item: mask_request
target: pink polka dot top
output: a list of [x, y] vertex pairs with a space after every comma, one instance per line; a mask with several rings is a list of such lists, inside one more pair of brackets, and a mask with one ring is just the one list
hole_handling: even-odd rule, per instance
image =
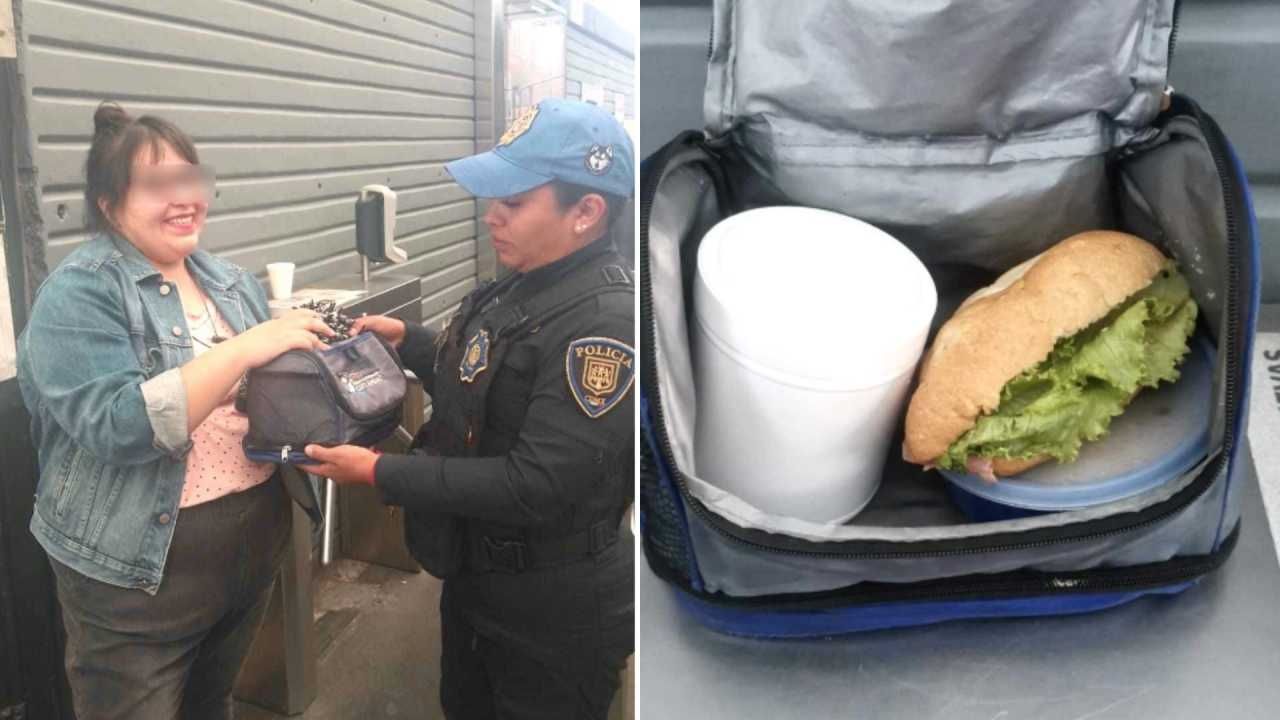
[[[234, 408], [234, 401], [237, 387], [233, 387], [226, 397], [191, 434], [193, 444], [187, 459], [187, 466], [180, 507], [188, 507], [211, 501], [230, 494], [247, 490], [264, 482], [274, 473], [274, 464], [252, 462], [244, 454], [241, 443], [248, 430], [248, 417]], [[208, 303], [206, 313], [199, 318], [187, 317], [195, 355], [203, 354], [213, 343], [215, 322], [218, 335], [226, 339], [236, 334]]]

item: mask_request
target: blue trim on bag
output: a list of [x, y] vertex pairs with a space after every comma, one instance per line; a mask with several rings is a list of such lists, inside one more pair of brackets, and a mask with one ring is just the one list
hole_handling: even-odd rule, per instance
[[[373, 427], [363, 434], [352, 439], [347, 444], [363, 447], [371, 447], [394, 434], [396, 428], [399, 424], [400, 412], [398, 408], [392, 413], [388, 413], [384, 422], [380, 425]], [[243, 447], [244, 453], [249, 460], [256, 462], [280, 464], [280, 453], [278, 448], [274, 451], [268, 449]], [[303, 447], [296, 449], [291, 449], [288, 455], [288, 463], [293, 465], [302, 464], [315, 464], [314, 460], [307, 456]]]
[[[642, 387], [641, 398], [641, 428], [646, 442], [649, 446], [663, 491], [672, 498], [679, 512], [681, 538], [684, 548], [689, 569], [690, 583], [694, 589], [701, 592], [705, 589], [691, 540], [685, 506], [683, 500], [670, 475], [670, 471], [659, 449], [650, 416], [650, 408], [647, 396]], [[641, 522], [645, 521], [642, 513]]]
[[[253, 450], [245, 450], [245, 455], [249, 460], [260, 463], [271, 463], [280, 464], [280, 454], [278, 450], [274, 453], [269, 451], [255, 449]], [[302, 450], [291, 450], [288, 456], [289, 464], [305, 464], [311, 461]]]
[[1257, 316], [1261, 300], [1261, 284], [1259, 271], [1261, 267], [1260, 234], [1251, 191], [1244, 168], [1232, 144], [1224, 138], [1224, 143], [1243, 197], [1249, 234], [1246, 263], [1250, 269], [1247, 298], [1242, 308], [1241, 331], [1244, 335], [1239, 392], [1241, 398], [1238, 415], [1234, 418], [1233, 433], [1237, 440], [1232, 456], [1228, 458], [1227, 484], [1223, 494], [1220, 516], [1213, 543], [1215, 550], [1220, 546], [1226, 520], [1227, 504], [1236, 476], [1242, 465], [1238, 460], [1244, 448], [1243, 435], [1249, 410], [1252, 369], [1252, 357], [1255, 339]]
[[700, 600], [673, 587], [678, 604], [709, 629], [731, 635], [774, 639], [823, 637], [867, 631], [927, 625], [956, 620], [1031, 617], [1089, 613], [1121, 605], [1148, 595], [1175, 595], [1197, 583], [1193, 580], [1168, 586], [1129, 592], [1082, 594], [1077, 593], [990, 600], [903, 602], [849, 606], [837, 609], [791, 612], [724, 607]]

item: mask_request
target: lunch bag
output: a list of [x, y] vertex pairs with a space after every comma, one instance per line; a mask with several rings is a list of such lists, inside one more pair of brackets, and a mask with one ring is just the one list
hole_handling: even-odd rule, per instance
[[[974, 618], [1080, 613], [1115, 606], [1145, 595], [1179, 593], [1225, 562], [1240, 531], [1240, 489], [1251, 469], [1242, 453], [1251, 349], [1259, 300], [1259, 246], [1244, 172], [1221, 129], [1201, 107], [1165, 85], [1177, 31], [1175, 0], [1117, 0], [1108, 3], [980, 2], [883, 3], [870, 0], [818, 0], [808, 3], [716, 0], [704, 108], [706, 131], [680, 134], [642, 163], [640, 241], [642, 349], [641, 514], [643, 547], [651, 569], [674, 588], [680, 605], [715, 631], [759, 637], [806, 637]], [[939, 474], [900, 461], [901, 433], [884, 466], [880, 488], [867, 509], [846, 524], [819, 524], [765, 512], [698, 476], [693, 453], [696, 399], [689, 343], [693, 277], [699, 241], [716, 221], [743, 210], [769, 205], [802, 205], [832, 210], [872, 223], [899, 239], [928, 266], [940, 294], [935, 330], [964, 296], [1068, 235], [1088, 229], [1120, 229], [1147, 239], [1180, 264], [1200, 309], [1199, 329], [1215, 347], [1208, 451], [1190, 470], [1170, 475], [1153, 489], [1103, 505], [975, 523], [956, 509]]]
[[399, 356], [383, 339], [369, 331], [319, 350], [290, 350], [263, 366], [249, 371], [242, 404], [249, 419], [249, 430], [243, 441], [244, 452], [251, 460], [284, 464], [308, 462], [304, 450], [306, 444], [372, 446], [393, 434], [402, 417], [402, 405], [408, 385]]

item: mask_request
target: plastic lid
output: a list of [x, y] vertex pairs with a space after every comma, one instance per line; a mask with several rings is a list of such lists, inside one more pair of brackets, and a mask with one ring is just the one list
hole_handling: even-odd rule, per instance
[[1098, 442], [1084, 444], [1075, 463], [1059, 464], [1050, 461], [1016, 477], [1002, 478], [992, 485], [971, 474], [939, 470], [948, 480], [970, 494], [1001, 505], [1043, 511], [1061, 511], [1108, 503], [1145, 492], [1192, 468], [1209, 451], [1209, 423], [1212, 398], [1214, 349], [1206, 339], [1196, 336], [1176, 382], [1140, 392], [1125, 412], [1113, 420], [1108, 434]]
[[863, 221], [828, 211], [798, 207], [772, 207], [747, 211], [722, 220], [707, 233], [699, 248], [694, 292], [697, 320], [718, 344], [750, 367], [781, 381], [819, 389], [852, 390], [881, 385], [910, 370], [919, 359], [937, 303], [936, 288], [926, 268], [910, 250], [885, 232]]

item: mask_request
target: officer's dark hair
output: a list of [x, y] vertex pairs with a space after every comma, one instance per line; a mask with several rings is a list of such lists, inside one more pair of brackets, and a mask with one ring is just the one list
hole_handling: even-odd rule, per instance
[[[118, 104], [104, 101], [94, 113], [94, 134], [84, 169], [86, 182], [84, 193], [86, 224], [90, 230], [105, 231], [114, 227], [109, 216], [117, 209], [127, 193], [131, 178], [131, 171], [136, 153], [145, 146], [149, 147], [152, 159], [159, 158], [165, 143], [190, 164], [198, 164], [198, 155], [192, 139], [175, 125], [159, 117], [149, 115], [133, 118]], [[100, 200], [105, 200], [106, 212], [99, 205]]]
[[554, 180], [552, 185], [560, 210], [565, 211], [577, 204], [586, 195], [594, 193], [603, 197], [606, 203], [607, 211], [605, 226], [606, 231], [610, 230], [621, 215], [627, 204], [627, 198], [581, 185], [559, 180]]

